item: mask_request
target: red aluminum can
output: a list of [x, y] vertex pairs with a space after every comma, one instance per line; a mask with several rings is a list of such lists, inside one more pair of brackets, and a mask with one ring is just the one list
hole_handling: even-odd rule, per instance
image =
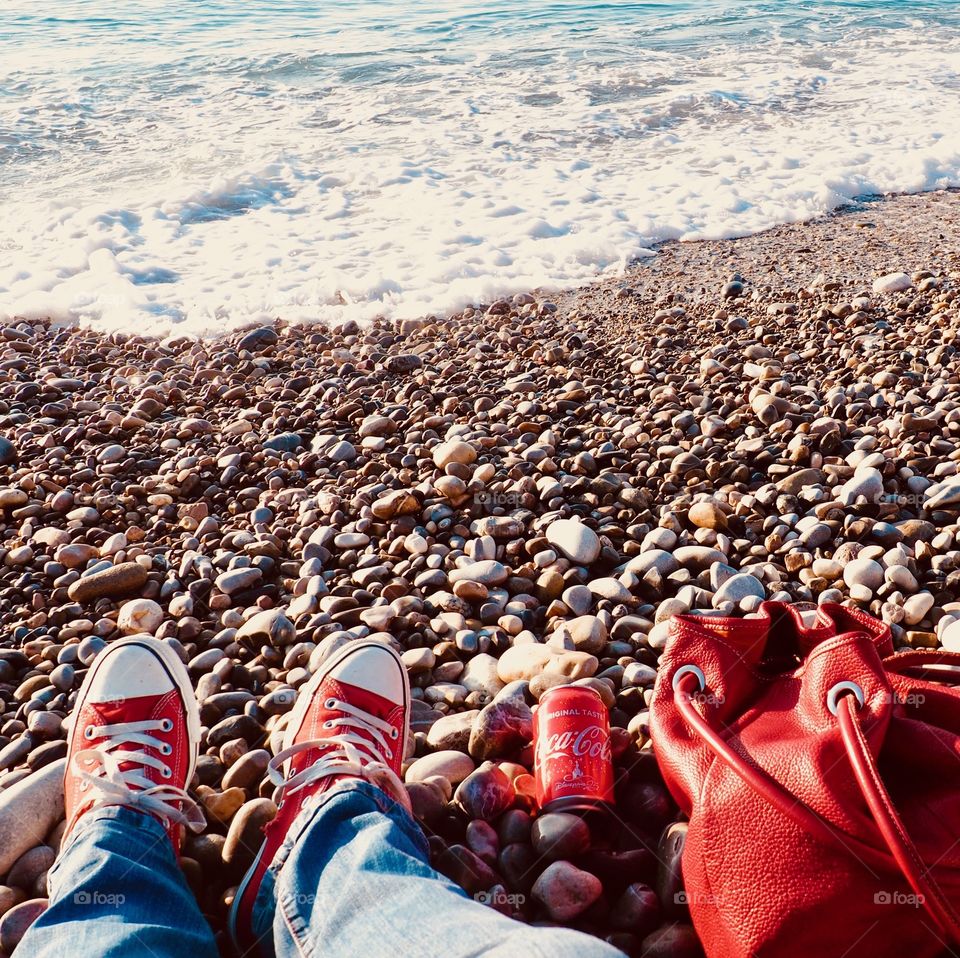
[[533, 711], [533, 733], [535, 756], [536, 799], [542, 811], [592, 811], [605, 809], [613, 804], [613, 772], [608, 713], [599, 694], [591, 688], [582, 686], [557, 686], [545, 693]]

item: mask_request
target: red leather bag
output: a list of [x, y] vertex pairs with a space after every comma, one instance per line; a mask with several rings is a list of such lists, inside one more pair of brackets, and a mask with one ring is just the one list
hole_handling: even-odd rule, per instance
[[845, 956], [929, 956], [960, 953], [960, 689], [960, 655], [933, 650], [893, 652], [890, 628], [857, 610], [830, 603], [804, 614], [786, 603], [765, 602], [755, 618], [679, 616], [672, 619], [671, 636], [662, 657], [651, 710], [651, 735], [656, 757], [672, 795], [689, 818], [682, 868], [690, 914], [709, 958]]

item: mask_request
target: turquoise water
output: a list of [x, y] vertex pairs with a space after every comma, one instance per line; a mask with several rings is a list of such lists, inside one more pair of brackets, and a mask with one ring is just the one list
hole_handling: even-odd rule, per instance
[[219, 330], [277, 314], [307, 320], [439, 312], [532, 286], [563, 287], [624, 266], [660, 240], [741, 235], [821, 213], [859, 194], [960, 186], [960, 10], [955, 2], [573, 2], [242, 2], [74, 1], [49, 5], [6, 0], [0, 28], [0, 313], [54, 316], [117, 328]]
[[312, 43], [334, 38], [339, 48], [318, 54], [333, 59], [365, 53], [388, 59], [392, 53], [435, 55], [438, 44], [447, 47], [465, 43], [486, 46], [495, 40], [527, 38], [535, 45], [540, 38], [574, 40], [603, 36], [611, 25], [618, 31], [603, 47], [612, 58], [627, 56], [622, 46], [634, 40], [652, 48], [705, 46], [725, 40], [747, 44], [770, 34], [809, 40], [811, 31], [825, 38], [842, 38], [850, 29], [958, 25], [960, 14], [953, 0], [844, 0], [840, 2], [794, 2], [740, 3], [729, 0], [664, 0], [644, 3], [622, 2], [596, 3], [525, 0], [444, 3], [401, 0], [355, 0], [328, 4], [298, 0], [279, 0], [271, 3], [198, 0], [93, 2], [85, 0], [57, 3], [55, 16], [34, 3], [9, 0], [0, 37], [13, 53], [16, 44], [35, 44], [49, 49], [60, 48], [85, 63], [90, 60], [77, 45], [88, 45], [124, 58], [131, 46], [212, 56], [234, 52], [246, 58], [253, 44], [289, 44], [293, 38]]

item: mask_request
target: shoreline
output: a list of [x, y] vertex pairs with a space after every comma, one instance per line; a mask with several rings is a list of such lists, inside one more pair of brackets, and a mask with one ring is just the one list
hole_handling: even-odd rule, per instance
[[[890, 623], [898, 646], [960, 648], [960, 316], [960, 195], [949, 191], [897, 197], [738, 240], [667, 244], [625, 274], [547, 298], [525, 295], [449, 317], [392, 323], [263, 327], [212, 340], [159, 341], [16, 321], [0, 327], [0, 702], [0, 831], [22, 836], [0, 871], [0, 934], [42, 891], [60, 829], [55, 776], [34, 774], [64, 758], [71, 696], [104, 643], [132, 630], [166, 639], [189, 664], [201, 701], [204, 741], [195, 789], [209, 826], [185, 846], [184, 871], [218, 933], [270, 793], [263, 769], [277, 746], [294, 691], [345, 636], [376, 635], [402, 652], [413, 685], [415, 746], [405, 776], [418, 818], [433, 838], [434, 865], [473, 894], [505, 887], [523, 920], [549, 919], [561, 890], [533, 882], [544, 871], [533, 841], [491, 819], [496, 848], [474, 847], [467, 824], [490, 817], [478, 792], [492, 788], [499, 804], [528, 815], [530, 751], [512, 721], [562, 678], [543, 661], [567, 652], [572, 674], [601, 692], [617, 732], [617, 819], [570, 858], [569, 880], [601, 895], [564, 924], [610, 939], [631, 955], [658, 946], [697, 949], [678, 891], [680, 875], [659, 836], [678, 816], [649, 754], [648, 709], [668, 616], [693, 609], [747, 614], [763, 599], [851, 601]], [[639, 884], [661, 889], [661, 904], [625, 929], [611, 919], [635, 902]], [[483, 761], [499, 763], [504, 774], [491, 777]]]
[[[862, 282], [864, 295], [869, 295], [872, 278], [885, 272], [909, 268], [910, 259], [929, 259], [937, 244], [932, 232], [937, 212], [945, 212], [955, 227], [960, 186], [923, 192], [866, 196], [809, 220], [781, 224], [754, 234], [719, 240], [668, 240], [650, 247], [656, 255], [635, 259], [621, 274], [596, 276], [580, 285], [554, 291], [537, 287], [501, 297], [494, 302], [501, 304], [531, 296], [538, 302], [546, 301], [576, 309], [581, 302], [626, 289], [642, 297], [650, 284], [655, 292], [660, 280], [682, 284], [675, 291], [698, 302], [712, 302], [717, 284], [722, 287], [738, 270], [735, 262], [725, 266], [725, 261], [738, 258], [747, 261], [748, 285], [762, 287], [777, 284], [799, 288], [814, 284], [826, 265], [841, 266], [842, 274], [830, 276], [830, 282]], [[135, 337], [149, 343], [228, 341], [262, 325], [255, 320], [212, 335], [177, 334], [175, 327], [168, 336], [156, 337], [127, 330], [101, 330], [96, 327], [48, 320], [26, 320], [49, 323], [49, 327], [58, 331], [88, 329], [101, 336]], [[290, 323], [300, 329], [335, 329], [344, 322], [365, 327], [375, 323], [395, 324], [453, 320], [493, 304], [485, 302], [450, 313], [400, 319], [379, 317], [361, 322], [351, 320], [329, 323], [323, 320]], [[960, 257], [941, 250], [925, 268], [960, 268]], [[852, 241], [851, 249], [836, 255], [830, 247], [842, 237]], [[22, 316], [0, 320], [2, 326], [21, 321]], [[831, 254], [832, 264], [821, 263], [816, 257]], [[774, 252], [788, 257], [771, 262]], [[273, 323], [287, 323], [279, 312]]]

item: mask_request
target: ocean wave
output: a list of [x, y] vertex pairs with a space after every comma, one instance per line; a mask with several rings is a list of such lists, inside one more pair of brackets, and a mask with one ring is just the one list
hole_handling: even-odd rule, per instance
[[[802, 12], [787, 5], [673, 4], [495, 3], [464, 18], [443, 3], [344, 4], [332, 26], [310, 16], [296, 0], [279, 4], [272, 19], [265, 6], [250, 5], [242, 22], [234, 4], [167, 4], [146, 33], [153, 0], [139, 14], [124, 0], [116, 14], [125, 31], [83, 22], [73, 0], [41, 42], [51, 46], [43, 64], [4, 46], [39, 23], [29, 11], [0, 28], [2, 95], [0, 171], [7, 194], [0, 236], [0, 315], [46, 316], [121, 330], [210, 334], [279, 316], [299, 322], [438, 314], [521, 290], [566, 288], [625, 266], [663, 240], [735, 237], [815, 216], [864, 195], [960, 186], [960, 25], [951, 6], [939, 3], [826, 3]], [[54, 47], [85, 32], [94, 52]], [[170, 35], [193, 23], [193, 32], [177, 47]]]

